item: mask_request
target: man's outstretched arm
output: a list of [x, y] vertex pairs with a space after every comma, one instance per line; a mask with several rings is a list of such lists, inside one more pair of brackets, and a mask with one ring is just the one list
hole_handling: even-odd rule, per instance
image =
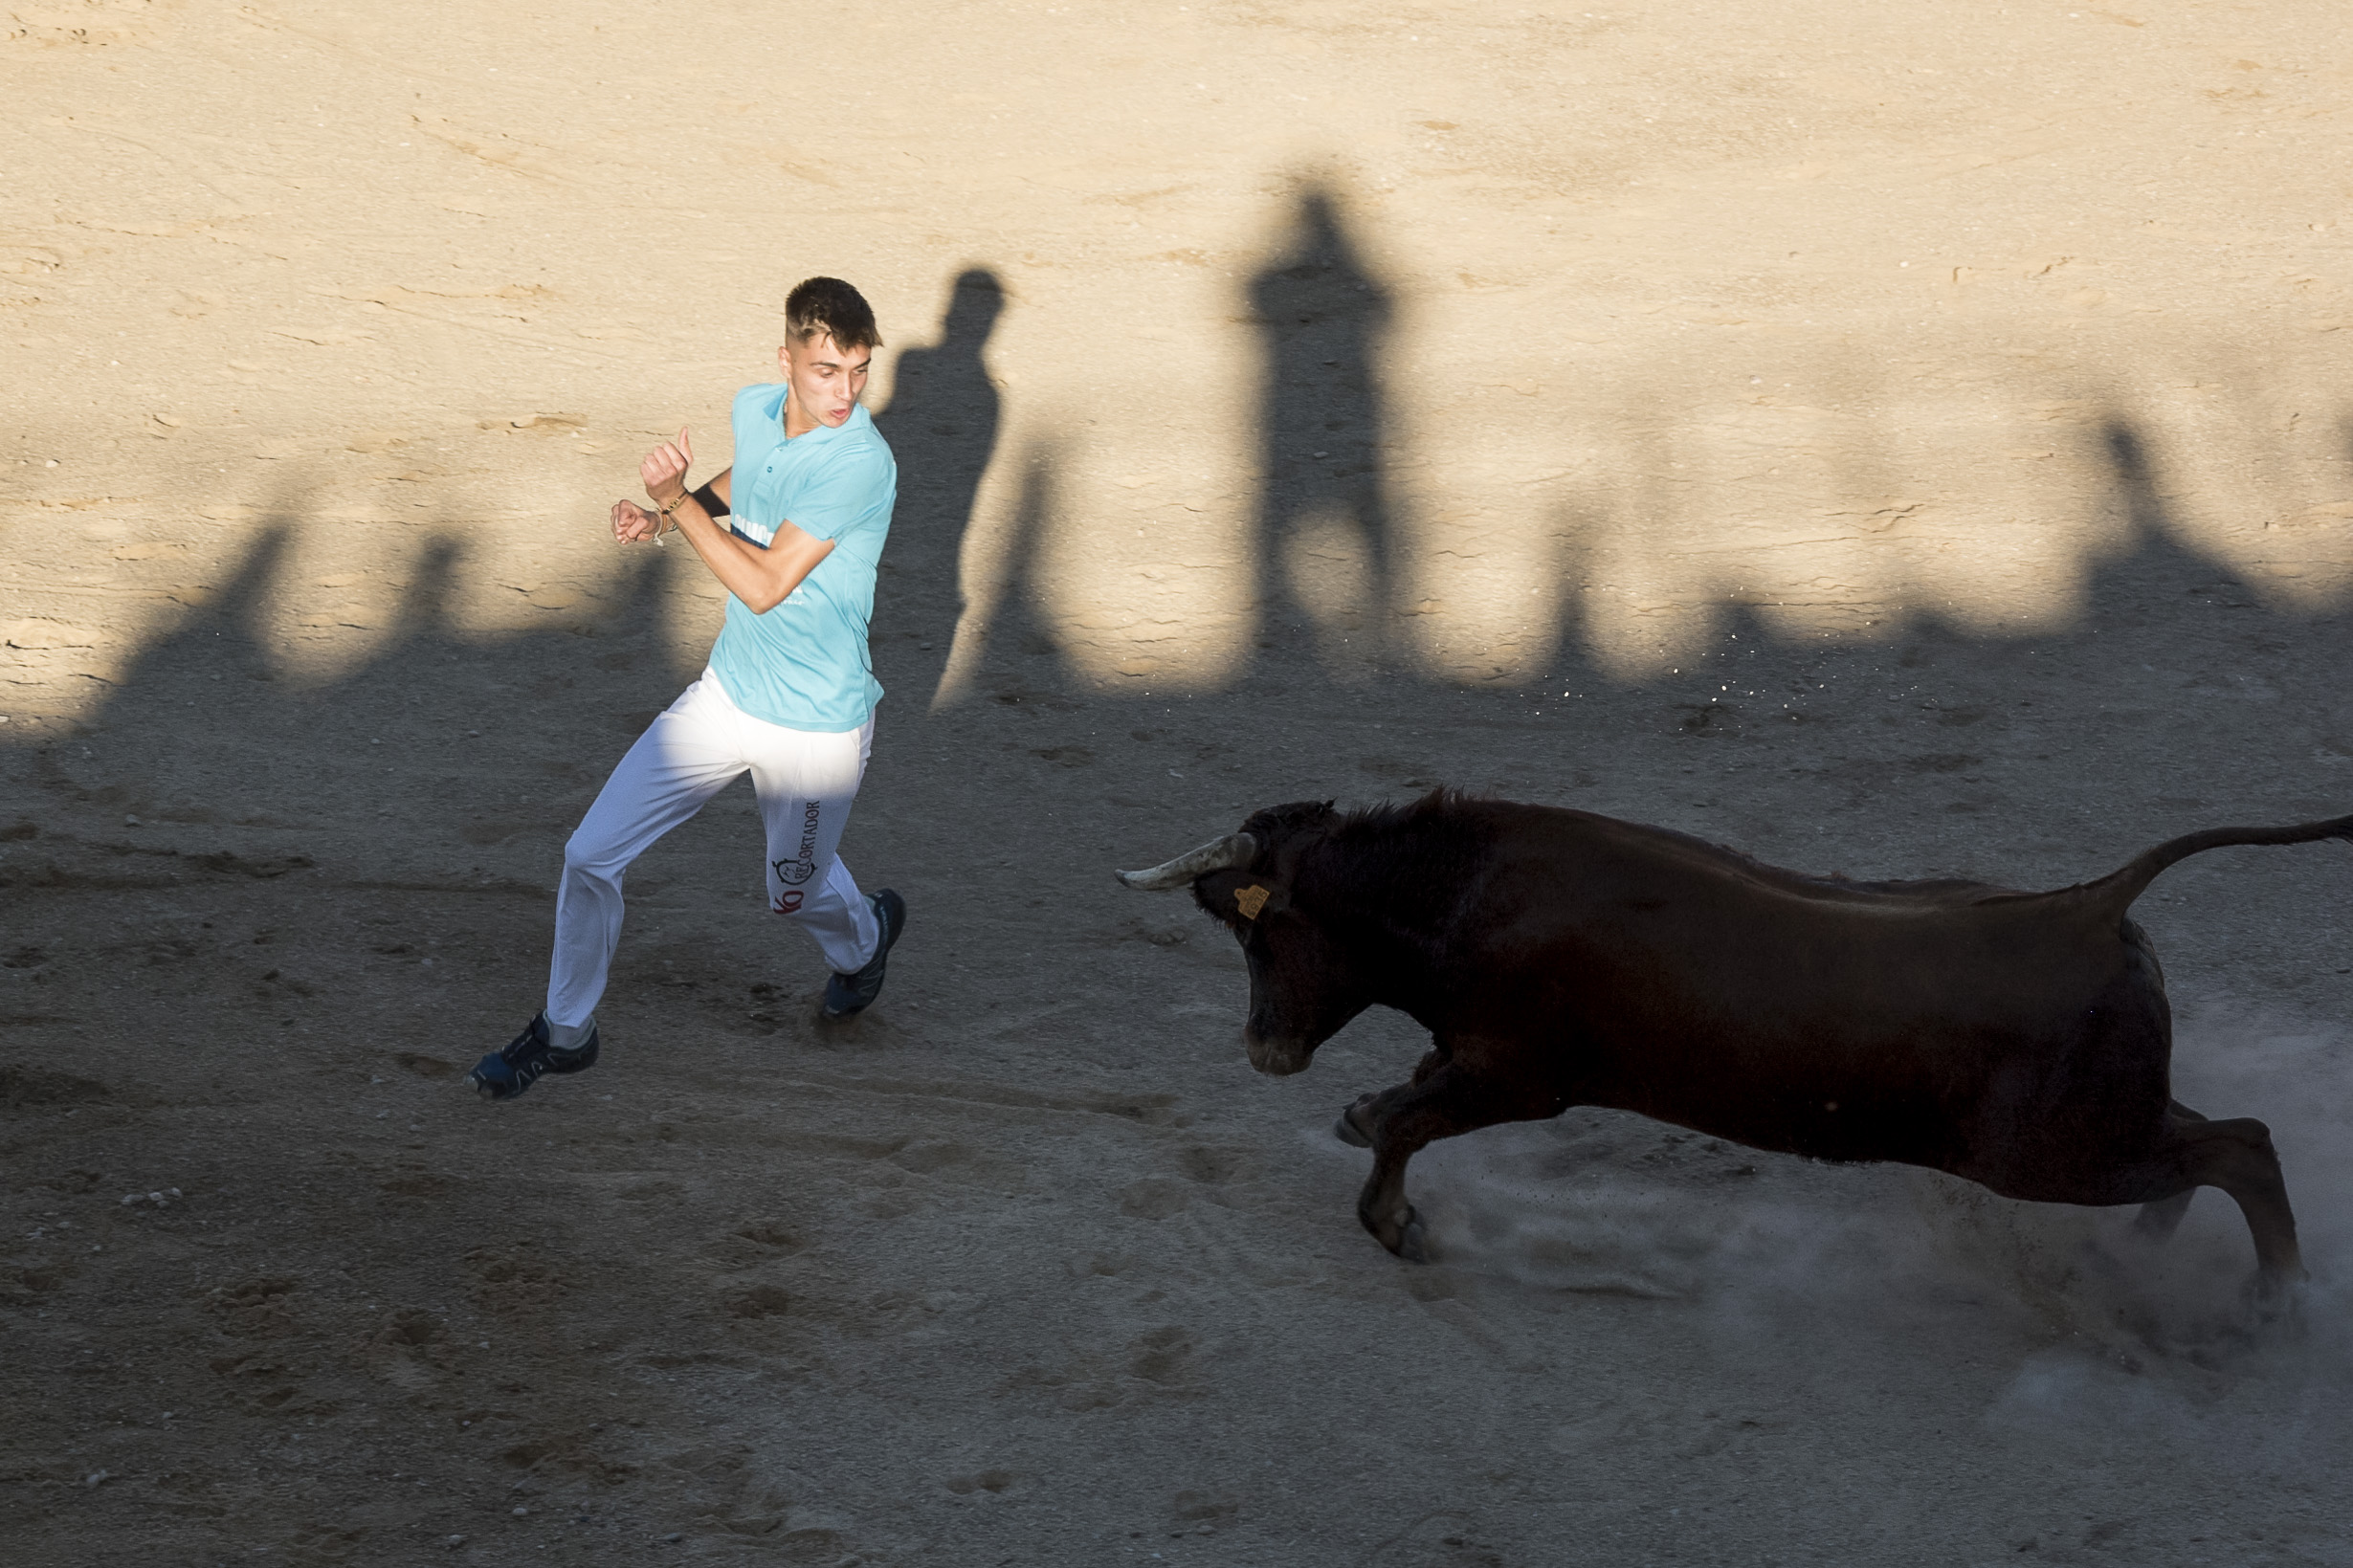
[[[640, 464], [647, 494], [663, 509], [660, 515], [649, 515], [626, 501], [615, 506], [615, 537], [622, 537], [621, 509], [626, 506], [654, 524], [648, 538], [658, 535], [661, 515], [667, 516], [725, 587], [756, 613], [764, 613], [787, 598], [833, 549], [833, 541], [816, 539], [788, 521], [781, 522], [770, 544], [765, 549], [718, 525], [713, 517], [726, 515], [731, 469], [697, 492], [687, 493], [682, 482], [691, 463], [691, 436], [683, 428], [677, 443], [663, 443]], [[705, 492], [721, 503], [716, 514], [703, 501]]]

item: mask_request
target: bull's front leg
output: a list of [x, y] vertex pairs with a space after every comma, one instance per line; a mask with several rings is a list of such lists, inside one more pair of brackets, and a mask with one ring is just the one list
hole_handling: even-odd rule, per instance
[[[1417, 1065], [1410, 1082], [1385, 1093], [1367, 1093], [1361, 1096], [1342, 1114], [1334, 1129], [1336, 1137], [1353, 1147], [1368, 1148], [1372, 1145], [1368, 1130], [1375, 1102], [1384, 1102], [1414, 1086], [1422, 1084], [1450, 1061], [1450, 1053], [1441, 1048], [1426, 1053]], [[1361, 1126], [1357, 1118], [1361, 1114], [1367, 1118]]]
[[1373, 1149], [1375, 1165], [1358, 1198], [1360, 1222], [1391, 1252], [1411, 1263], [1431, 1260], [1426, 1235], [1404, 1189], [1405, 1170], [1412, 1155], [1432, 1141], [1504, 1121], [1548, 1117], [1565, 1107], [1556, 1094], [1477, 1073], [1448, 1054], [1434, 1053], [1423, 1061], [1412, 1081], [1361, 1099], [1343, 1114], [1336, 1133], [1346, 1142]]

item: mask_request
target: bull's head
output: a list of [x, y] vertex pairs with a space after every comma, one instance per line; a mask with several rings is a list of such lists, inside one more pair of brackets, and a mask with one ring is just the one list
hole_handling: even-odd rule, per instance
[[1250, 1060], [1260, 1071], [1280, 1075], [1305, 1070], [1316, 1048], [1370, 1005], [1373, 992], [1357, 954], [1338, 939], [1322, 917], [1299, 899], [1301, 868], [1339, 818], [1329, 803], [1301, 803], [1260, 811], [1246, 821], [1242, 831], [1210, 842], [1149, 871], [1116, 872], [1124, 886], [1150, 891], [1190, 885], [1197, 903], [1232, 932], [1244, 950], [1251, 982], [1251, 1004], [1244, 1038]]

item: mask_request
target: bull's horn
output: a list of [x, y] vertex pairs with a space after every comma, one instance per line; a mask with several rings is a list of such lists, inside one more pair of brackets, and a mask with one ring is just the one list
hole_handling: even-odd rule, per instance
[[1240, 832], [1210, 842], [1157, 867], [1141, 871], [1114, 872], [1126, 887], [1143, 891], [1161, 891], [1182, 886], [1210, 872], [1247, 866], [1256, 856], [1257, 843], [1250, 833]]

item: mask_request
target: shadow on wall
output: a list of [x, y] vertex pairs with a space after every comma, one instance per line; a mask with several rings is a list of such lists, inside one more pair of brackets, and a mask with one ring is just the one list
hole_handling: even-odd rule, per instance
[[960, 575], [965, 586], [958, 614], [950, 625], [951, 653], [934, 692], [933, 708], [951, 706], [971, 692], [979, 670], [995, 668], [994, 694], [1002, 700], [1019, 700], [1023, 693], [1021, 675], [1009, 670], [1034, 671], [1039, 660], [1060, 661], [1060, 647], [1030, 588], [1017, 575], [1023, 563], [1034, 561], [1042, 549], [1045, 531], [1059, 503], [1060, 447], [1050, 441], [1031, 441], [1022, 445], [1012, 514], [994, 549], [966, 551]]
[[1285, 247], [1251, 281], [1249, 296], [1263, 360], [1255, 427], [1260, 434], [1260, 488], [1252, 518], [1256, 537], [1260, 649], [1295, 658], [1308, 654], [1343, 678], [1393, 667], [1396, 523], [1388, 495], [1385, 455], [1389, 433], [1378, 370], [1391, 310], [1389, 293], [1371, 276], [1343, 225], [1335, 193], [1316, 186], [1299, 197]]
[[[904, 351], [896, 364], [891, 402], [876, 417], [898, 460], [900, 489], [879, 585], [873, 643], [879, 679], [906, 698], [940, 689], [949, 666], [954, 629], [976, 602], [970, 585], [959, 592], [961, 563], [980, 485], [996, 453], [1001, 422], [1000, 396], [986, 361], [988, 345], [1006, 305], [1003, 285], [993, 271], [972, 267], [953, 279], [936, 342]], [[994, 603], [983, 591], [979, 603]]]
[[[1279, 247], [1248, 283], [1249, 304], [1258, 342], [1258, 389], [1252, 419], [1259, 481], [1250, 510], [1250, 604], [1224, 625], [1184, 625], [1177, 641], [1229, 630], [1254, 645], [1232, 664], [1248, 674], [1357, 685], [1410, 662], [1396, 648], [1399, 533], [1385, 457], [1390, 433], [1379, 370], [1392, 308], [1389, 291], [1372, 275], [1348, 231], [1336, 191], [1311, 184], [1298, 196]], [[1015, 701], [1021, 693], [1079, 684], [1039, 585], [1044, 557], [1068, 491], [1067, 451], [1058, 439], [1034, 439], [1023, 445], [1010, 517], [983, 537], [968, 527], [960, 556], [963, 590], [951, 654], [932, 696], [935, 710], [986, 695]], [[1128, 667], [1148, 672], [1159, 662], [1147, 653]], [[1138, 694], [1154, 684], [1140, 674]]]
[[[1260, 467], [1248, 513], [1254, 596], [1228, 633], [1244, 640], [1228, 691], [1258, 695], [1307, 688], [1489, 689], [1516, 703], [1604, 690], [1683, 692], [1694, 726], [1720, 730], [1735, 711], [1796, 721], [1821, 684], [1808, 674], [1826, 652], [1846, 645], [1867, 663], [1895, 660], [1898, 642], [1920, 638], [2044, 651], [2086, 642], [2098, 617], [2131, 601], [2120, 586], [2152, 571], [2179, 594], [2249, 607], [2260, 597], [2244, 576], [2199, 545], [2166, 500], [2149, 426], [2112, 407], [2070, 456], [2088, 483], [2079, 517], [2055, 519], [2016, 484], [1996, 496], [1942, 495], [1922, 507], [1901, 497], [1929, 480], [1895, 471], [1898, 444], [1878, 438], [1877, 411], [1759, 406], [1732, 441], [1682, 401], [1661, 394], [1627, 411], [1624, 431], [1558, 430], [1546, 440], [1614, 442], [1633, 470], [1622, 496], [1599, 491], [1536, 504], [1490, 531], [1529, 536], [1493, 553], [1526, 574], [1485, 585], [1526, 622], [1434, 661], [1409, 629], [1427, 603], [1408, 603], [1428, 580], [1394, 473], [1394, 417], [1383, 374], [1395, 294], [1372, 270], [1339, 188], [1313, 183], [1297, 193], [1276, 248], [1246, 284], [1260, 366], [1253, 421]], [[1075, 490], [1064, 449], [1042, 441], [1024, 448], [1014, 518], [985, 553], [966, 548], [965, 618], [935, 708], [996, 692], [1103, 690], [1073, 656], [1043, 587], [1051, 541], [1071, 537], [1056, 516]], [[1739, 473], [1785, 438], [1809, 473], [1746, 493], [1757, 516], [1710, 521], [1671, 490], [1703, 458]], [[1787, 552], [1831, 574], [1817, 597], [1755, 585], [1743, 561]], [[1143, 660], [1110, 696], [1210, 696]], [[2046, 603], [2004, 619], [1980, 603], [1946, 604], [1957, 581], [1976, 584], [1996, 607], [2013, 586]], [[2276, 612], [2284, 624], [2331, 625], [2342, 612], [2325, 605], [2308, 613]], [[1737, 656], [1747, 684], [1694, 676]], [[2047, 606], [2076, 606], [2075, 626], [2053, 627]], [[1816, 486], [1832, 510], [1800, 505], [1802, 485]], [[1836, 598], [1837, 583], [1874, 585], [1865, 599]], [[1838, 386], [1842, 370], [1817, 366], [1815, 389]], [[2006, 521], [1990, 534], [1970, 531], [1997, 510]]]
[[[466, 555], [455, 525], [435, 532], [416, 560], [382, 643], [366, 662], [325, 684], [296, 680], [277, 656], [295, 614], [285, 575], [303, 507], [281, 501], [215, 597], [141, 651], [68, 744], [37, 744], [30, 783], [57, 802], [116, 808], [143, 820], [275, 828], [346, 824], [422, 807], [472, 846], [498, 844], [515, 822], [546, 817], [545, 801], [487, 798], [483, 779], [522, 766], [550, 794], [567, 795], [591, 783], [694, 673], [670, 652], [668, 602], [677, 552], [631, 551], [599, 598], [565, 612], [544, 611], [544, 629], [486, 636], [460, 631], [448, 612]], [[406, 858], [399, 834], [387, 834], [386, 864]], [[479, 867], [439, 866], [435, 874], [463, 874]]]
[[[1335, 678], [1317, 647], [1271, 639], [1235, 691], [1193, 696], [1188, 711], [1209, 729], [1283, 736], [1259, 765], [1236, 762], [1230, 738], [1185, 775], [1232, 777], [1232, 802], [1414, 788], [1443, 780], [1556, 800], [1592, 779], [1648, 777], [1671, 756], [1755, 765], [1761, 740], [1820, 775], [1826, 807], [1900, 793], [1959, 815], [2000, 810], [2005, 788], [1986, 761], [2066, 774], [2071, 790], [2127, 768], [2137, 786], [2203, 823], [2206, 806], [2287, 790], [2320, 812], [2340, 808], [2353, 767], [2353, 644], [2345, 615], [2282, 616], [2231, 575], [2179, 543], [2143, 438], [2120, 420], [2105, 432], [2114, 508], [2129, 520], [2126, 543], [2092, 572], [2079, 623], [2053, 635], [1993, 638], [1930, 616], [1904, 626], [1890, 643], [1793, 642], [1736, 604], [1707, 648], [1677, 670], [1644, 682], [1617, 682], [1565, 635], [1543, 689], [1461, 688], [1398, 670]], [[166, 821], [296, 828], [364, 818], [407, 801], [475, 847], [567, 828], [631, 739], [693, 676], [698, 661], [674, 652], [677, 575], [700, 570], [678, 552], [628, 551], [607, 585], [536, 629], [483, 637], [455, 628], [448, 607], [467, 562], [455, 525], [423, 551], [378, 651], [323, 686], [292, 679], [277, 655], [302, 589], [282, 581], [303, 508], [281, 502], [217, 597], [140, 651], [69, 743], [13, 725], [0, 741], [33, 815], [47, 797]], [[1015, 575], [966, 588], [1005, 607], [976, 650], [976, 683], [992, 703], [1144, 716], [1162, 729], [1170, 696], [1081, 689]], [[921, 640], [945, 647], [955, 625], [943, 528], [917, 525], [911, 568], [890, 611], [904, 651], [877, 643], [896, 732], [917, 718]], [[1009, 559], [1032, 561], [1057, 498], [1057, 453], [1024, 451]], [[1560, 764], [1519, 782], [1486, 763], [1524, 739]], [[1358, 722], [1388, 728], [1377, 757], [1349, 752]], [[388, 834], [385, 863], [426, 853], [411, 834]], [[1462, 725], [1495, 727], [1491, 742], [1465, 736]]]
[[[2072, 791], [2122, 773], [2189, 827], [2211, 821], [2208, 806], [2288, 796], [2334, 811], [2353, 775], [2353, 646], [2344, 613], [2284, 614], [2181, 540], [2147, 436], [2120, 415], [2099, 442], [2114, 552], [2091, 565], [2079, 619], [2061, 632], [1999, 636], [1930, 613], [1885, 629], [1886, 641], [1794, 636], [1746, 604], [1724, 605], [1707, 642], [1673, 670], [1632, 680], [1594, 658], [1573, 619], [1535, 662], [1544, 683], [1448, 681], [1385, 649], [1379, 613], [1351, 626], [1320, 610], [1318, 567], [1294, 565], [1322, 537], [1365, 564], [1361, 604], [1379, 610], [1402, 574], [1393, 497], [1383, 475], [1380, 338], [1391, 310], [1324, 193], [1308, 192], [1287, 243], [1251, 285], [1261, 309], [1267, 459], [1258, 517], [1267, 625], [1233, 688], [1187, 699], [1205, 739], [1147, 768], [1121, 749], [1166, 746], [1173, 696], [1144, 677], [1107, 693], [1078, 678], [1031, 585], [1064, 495], [1065, 455], [1054, 446], [1019, 447], [1002, 575], [958, 578], [975, 493], [999, 446], [1000, 406], [985, 359], [1004, 294], [985, 270], [956, 279], [936, 342], [909, 351], [887, 420], [909, 480], [878, 600], [875, 658], [890, 697], [885, 736], [916, 734], [925, 683], [963, 666], [974, 696], [995, 699], [941, 737], [988, 736], [987, 713], [1013, 704], [1040, 733], [989, 739], [979, 752], [1054, 760], [1052, 786], [1008, 773], [1005, 788], [1091, 791], [1135, 765], [1214, 811], [1278, 799], [1396, 792], [1441, 781], [1676, 821], [1673, 799], [1605, 794], [1674, 771], [1760, 764], [1762, 740], [1820, 779], [1812, 804], [1834, 810], [1887, 794], [1960, 819], [1998, 811], [2025, 777]], [[700, 571], [679, 552], [625, 552], [610, 583], [535, 629], [484, 638], [453, 626], [450, 590], [468, 567], [455, 523], [423, 555], [380, 650], [323, 687], [286, 679], [273, 647], [309, 604], [280, 579], [305, 507], [293, 497], [278, 504], [225, 590], [139, 653], [69, 745], [13, 725], [0, 742], [32, 816], [46, 799], [194, 823], [293, 827], [426, 810], [438, 837], [388, 831], [379, 857], [408, 877], [476, 875], [484, 850], [533, 831], [560, 838], [628, 742], [695, 673], [672, 651], [679, 575]], [[984, 771], [910, 791], [908, 808], [928, 814], [924, 790], [974, 788]], [[1084, 709], [1083, 734], [1043, 731]], [[1766, 832], [1723, 828], [1765, 850]]]

